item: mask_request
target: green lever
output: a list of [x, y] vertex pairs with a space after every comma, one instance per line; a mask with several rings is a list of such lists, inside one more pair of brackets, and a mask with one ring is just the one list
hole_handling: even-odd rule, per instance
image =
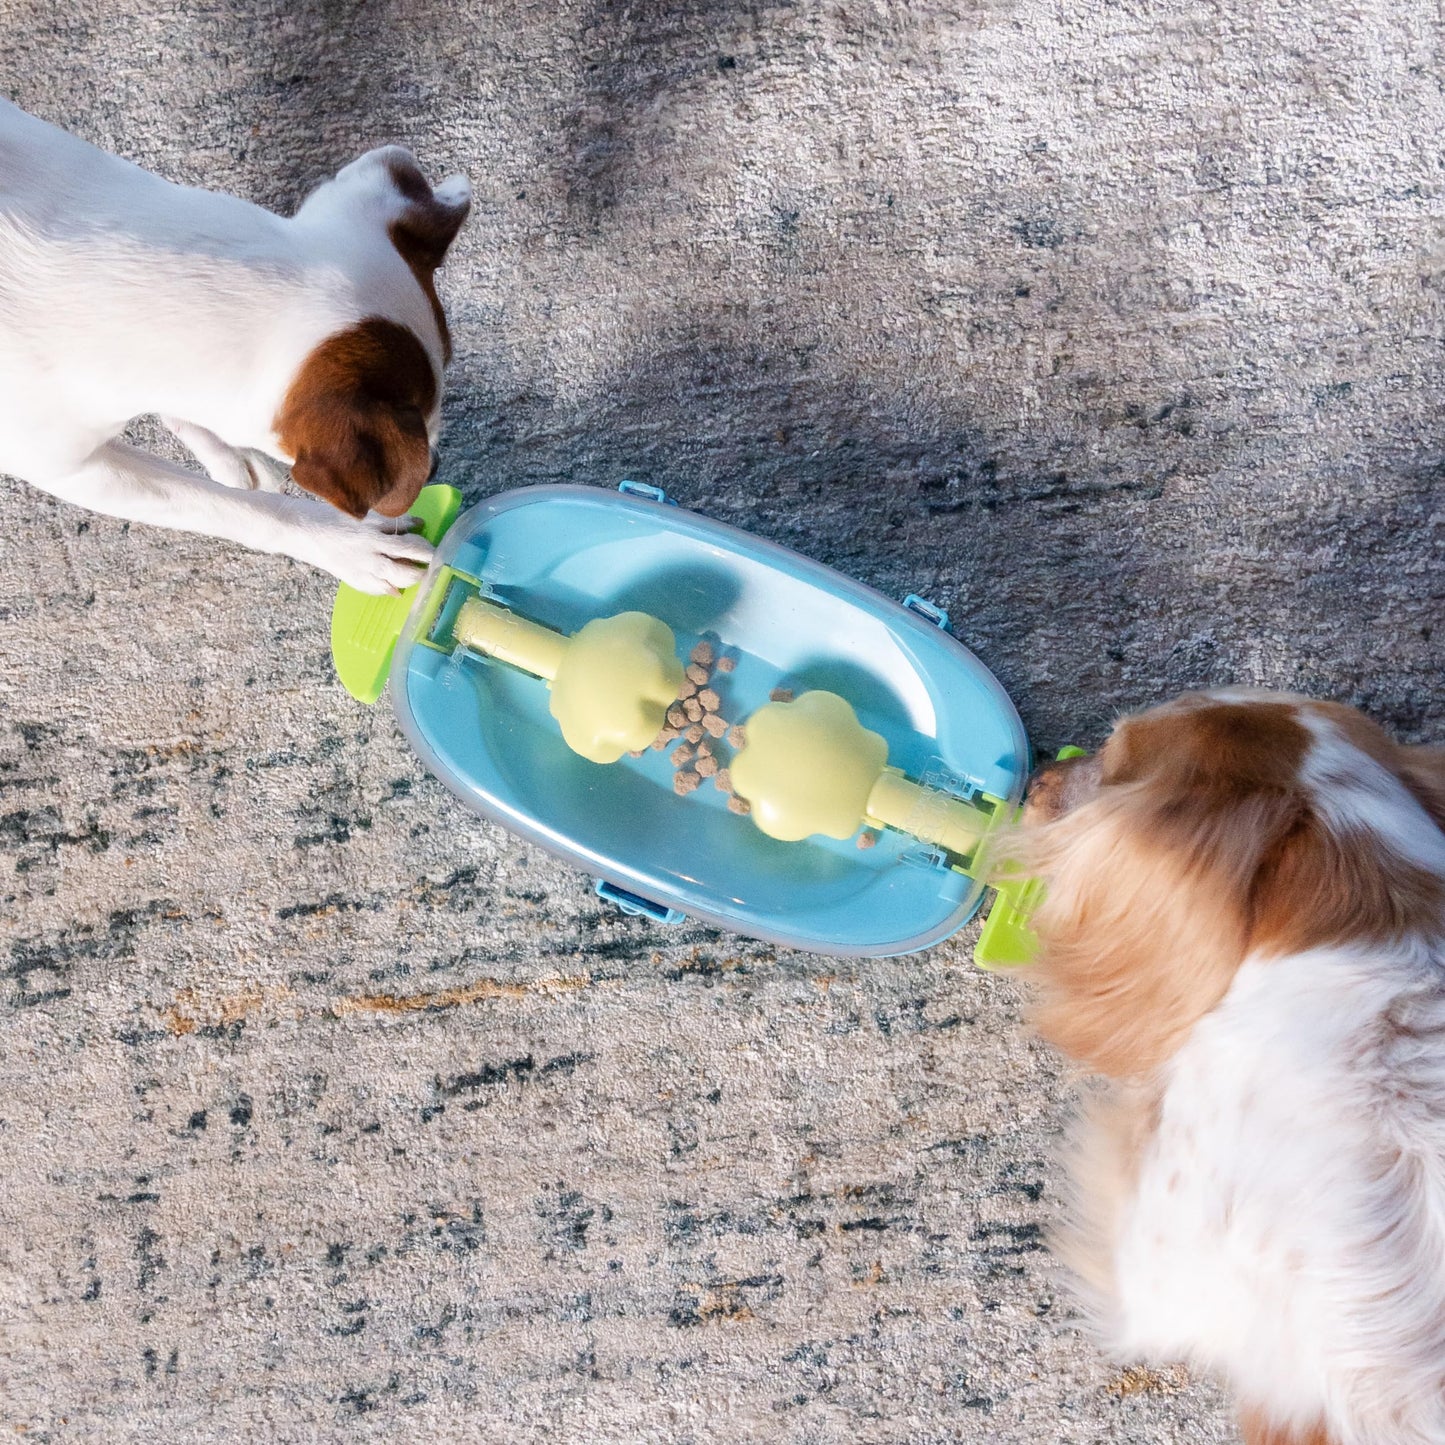
[[[385, 686], [394, 650], [411, 609], [421, 577], [417, 583], [396, 595], [374, 595], [361, 592], [344, 583], [339, 586], [332, 611], [331, 648], [338, 677], [350, 695], [367, 705], [377, 701]], [[421, 534], [435, 546], [458, 515], [462, 498], [458, 489], [441, 483], [424, 487], [409, 513], [422, 521]]]
[[[994, 883], [996, 896], [975, 947], [974, 958], [978, 967], [989, 970], [1018, 966], [1032, 962], [1038, 947], [1038, 939], [1031, 926], [1031, 919], [1045, 895], [1041, 880], [1025, 877], [1001, 879]], [[1056, 754], [1059, 761], [1085, 755], [1085, 749], [1067, 745]]]

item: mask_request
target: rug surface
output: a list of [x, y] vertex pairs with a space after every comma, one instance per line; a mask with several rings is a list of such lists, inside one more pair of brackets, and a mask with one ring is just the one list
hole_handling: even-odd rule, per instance
[[[603, 908], [582, 878], [465, 812], [419, 765], [385, 709], [353, 705], [329, 672], [329, 580], [292, 562], [82, 514], [4, 479], [0, 502], [0, 1424], [33, 1441], [940, 1442], [1231, 1442], [1238, 1437], [1209, 1381], [1104, 1362], [1086, 1340], [1042, 1241], [1059, 1193], [1050, 1155], [1077, 1085], [1025, 1028], [1022, 985], [970, 969], [972, 930], [923, 956], [855, 963], [784, 952], [690, 924], [668, 931]], [[1440, 9], [1432, 2], [1050, 0], [258, 3], [7, 0], [0, 93], [167, 176], [285, 208], [365, 146], [405, 142], [435, 176], [465, 170], [477, 204], [442, 279], [456, 342], [441, 473], [474, 500], [521, 483], [638, 479], [897, 595], [932, 597], [1013, 694], [1039, 751], [1099, 740], [1118, 712], [1202, 683], [1261, 683], [1359, 702], [1405, 739], [1445, 738], [1441, 625], [1445, 531], [1445, 104]]]

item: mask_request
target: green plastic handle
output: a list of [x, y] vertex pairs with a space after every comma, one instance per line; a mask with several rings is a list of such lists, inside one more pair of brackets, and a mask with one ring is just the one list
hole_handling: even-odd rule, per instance
[[[1016, 879], [1004, 879], [995, 884], [996, 896], [974, 950], [974, 961], [979, 968], [990, 970], [1019, 966], [1031, 963], [1038, 949], [1038, 939], [1031, 926], [1031, 918], [1042, 900], [1044, 889], [1040, 880], [1025, 877]], [[1061, 749], [1057, 755], [1059, 761], [1085, 755], [1085, 749], [1070, 745]]]
[[[365, 594], [343, 583], [338, 589], [332, 612], [331, 650], [338, 677], [349, 694], [367, 705], [377, 701], [385, 687], [395, 647], [415, 599], [418, 583], [396, 595]], [[409, 514], [422, 520], [421, 534], [435, 546], [459, 514], [462, 493], [450, 485], [434, 484], [423, 488]]]

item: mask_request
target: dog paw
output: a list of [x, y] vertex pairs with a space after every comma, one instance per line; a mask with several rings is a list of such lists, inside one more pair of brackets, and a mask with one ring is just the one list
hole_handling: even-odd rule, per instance
[[347, 518], [330, 523], [315, 537], [304, 558], [361, 592], [395, 595], [418, 581], [435, 551], [431, 543], [417, 533], [420, 521], [408, 516], [396, 519], [385, 518], [374, 513], [358, 521]]

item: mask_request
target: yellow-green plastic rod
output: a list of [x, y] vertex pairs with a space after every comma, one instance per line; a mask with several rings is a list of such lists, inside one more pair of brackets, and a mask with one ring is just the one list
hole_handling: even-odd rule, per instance
[[459, 610], [452, 629], [455, 640], [547, 680], [550, 688], [549, 708], [569, 748], [596, 763], [613, 763], [626, 753], [647, 747], [664, 723], [666, 711], [682, 688], [685, 676], [671, 628], [648, 614], [633, 611], [591, 620], [570, 638], [484, 598], [469, 598]]
[[961, 856], [971, 855], [987, 829], [991, 815], [961, 800], [912, 782], [896, 769], [885, 768], [870, 792], [866, 810], [869, 821], [877, 825], [890, 827]]
[[551, 682], [555, 679], [570, 642], [565, 635], [481, 597], [472, 597], [462, 605], [453, 627], [453, 636], [464, 644]]
[[833, 693], [819, 690], [805, 693], [793, 701], [768, 703], [746, 720], [746, 743], [730, 764], [734, 791], [749, 802], [753, 819], [764, 832], [783, 841], [798, 841], [817, 834], [845, 840], [867, 825], [890, 827], [961, 856], [970, 855], [989, 826], [990, 814], [963, 801], [915, 783], [887, 764], [887, 745], [882, 736], [862, 726], [848, 701]]

